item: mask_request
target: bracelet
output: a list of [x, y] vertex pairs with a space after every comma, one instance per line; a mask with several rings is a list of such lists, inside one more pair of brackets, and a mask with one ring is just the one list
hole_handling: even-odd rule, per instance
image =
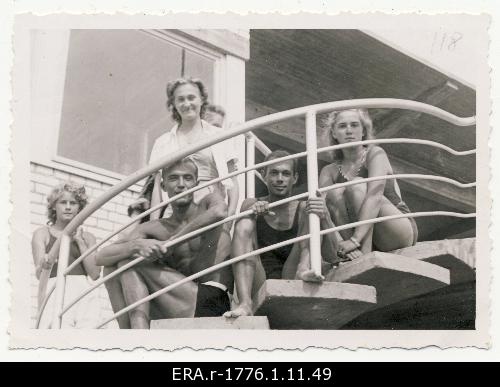
[[353, 236], [351, 238], [350, 236], [350, 241], [355, 245], [358, 250], [361, 246], [360, 242]]

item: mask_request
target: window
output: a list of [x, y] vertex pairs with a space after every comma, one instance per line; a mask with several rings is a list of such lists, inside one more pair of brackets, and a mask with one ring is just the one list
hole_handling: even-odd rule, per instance
[[128, 175], [147, 164], [152, 146], [156, 138], [175, 124], [166, 108], [166, 82], [181, 76], [201, 78], [207, 87], [212, 101], [214, 87], [215, 59], [185, 47], [171, 39], [167, 40], [153, 34], [137, 30], [72, 30], [70, 35], [66, 75], [57, 150], [58, 156], [119, 174]]

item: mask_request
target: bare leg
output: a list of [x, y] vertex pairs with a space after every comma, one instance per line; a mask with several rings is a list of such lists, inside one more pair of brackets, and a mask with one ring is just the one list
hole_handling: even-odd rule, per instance
[[[144, 280], [137, 271], [136, 268], [130, 268], [121, 274], [121, 284], [125, 301], [128, 306], [139, 300], [149, 295], [149, 292]], [[132, 329], [149, 329], [150, 313], [149, 307], [149, 303], [144, 303], [129, 312], [130, 324]], [[130, 260], [123, 260], [118, 263], [118, 268], [130, 262]]]
[[[409, 219], [407, 218], [402, 218], [385, 221], [374, 225], [373, 239], [375, 244], [380, 251], [390, 251], [411, 246], [413, 242], [414, 232]], [[379, 217], [380, 216], [387, 216], [401, 214], [401, 213], [393, 204], [386, 200], [382, 205]]]
[[[344, 225], [352, 221], [348, 210], [348, 204], [344, 194], [347, 188], [338, 188], [333, 190], [328, 191], [326, 195], [326, 204], [333, 221], [335, 225], [339, 226]], [[344, 240], [350, 238], [352, 235], [352, 229], [347, 229], [339, 232]]]
[[[365, 253], [372, 250], [372, 240], [380, 251], [390, 251], [401, 248], [411, 246], [413, 239], [413, 230], [409, 219], [405, 218], [401, 218], [377, 223], [371, 228], [371, 230], [361, 242], [361, 251]], [[365, 199], [366, 193], [366, 184], [362, 183], [346, 188], [346, 194], [349, 204], [357, 216]], [[378, 216], [380, 217], [401, 214], [401, 212], [383, 195], [380, 210]]]
[[[260, 288], [265, 279], [265, 275], [259, 256], [254, 257], [238, 262], [232, 266], [234, 273], [239, 304], [237, 308], [224, 314], [224, 316], [229, 317], [249, 316], [253, 314], [252, 295], [253, 291]], [[244, 218], [236, 223], [233, 237], [232, 250], [232, 256], [234, 257], [245, 254], [254, 250], [255, 242], [255, 220]]]
[[[182, 318], [193, 317], [195, 313], [198, 287], [195, 282], [191, 281], [177, 287], [172, 290], [157, 297], [153, 301], [158, 307], [162, 318]], [[177, 282], [185, 278], [184, 275], [168, 267], [149, 263], [138, 264], [137, 270], [147, 286], [148, 293], [151, 294]]]
[[[112, 278], [105, 283], [105, 287], [106, 287], [112, 308], [113, 312], [116, 313], [127, 306], [123, 293], [123, 291], [120, 280], [120, 276]], [[130, 320], [128, 314], [125, 314], [117, 318], [117, 321], [120, 329], [130, 329]], [[117, 269], [116, 265], [111, 267], [103, 267], [103, 275], [105, 276], [111, 273]]]
[[[346, 187], [345, 194], [346, 199], [352, 215], [350, 222], [355, 222], [359, 220], [359, 213], [363, 203], [366, 195], [367, 189], [366, 183], [361, 183]], [[361, 246], [360, 250], [364, 253], [372, 252], [373, 230], [373, 225], [361, 242], [360, 240]], [[353, 231], [355, 229], [350, 229]]]

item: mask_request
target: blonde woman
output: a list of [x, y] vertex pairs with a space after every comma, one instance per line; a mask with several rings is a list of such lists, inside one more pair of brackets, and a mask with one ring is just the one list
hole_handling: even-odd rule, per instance
[[[410, 212], [409, 208], [402, 199], [398, 184], [395, 179], [388, 179], [353, 185], [328, 191], [326, 198], [326, 203], [333, 221], [337, 226], [353, 222]], [[387, 251], [410, 246], [416, 243], [418, 235], [416, 224], [413, 218], [399, 218], [378, 223], [359, 226], [353, 229], [344, 230], [340, 232], [343, 239], [338, 243], [337, 252], [338, 257], [342, 259], [355, 250], [360, 249], [363, 254], [371, 251], [373, 246], [380, 251]], [[325, 187], [330, 185], [369, 177], [389, 175], [394, 173], [386, 153], [382, 148], [376, 145], [358, 145], [334, 151], [333, 157], [334, 161], [322, 169], [320, 175], [320, 186]], [[373, 126], [368, 112], [364, 109], [350, 109], [332, 112], [327, 116], [326, 127], [332, 144], [344, 144], [373, 138]]]

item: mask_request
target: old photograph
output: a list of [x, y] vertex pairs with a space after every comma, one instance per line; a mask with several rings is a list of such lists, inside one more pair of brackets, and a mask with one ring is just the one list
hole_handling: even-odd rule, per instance
[[262, 28], [257, 16], [242, 18], [239, 25], [220, 15], [222, 28], [197, 28], [180, 18], [147, 18], [21, 15], [16, 18], [13, 78], [13, 209], [10, 264], [12, 285], [11, 346], [18, 348], [54, 347], [121, 348], [255, 348], [358, 347], [487, 346], [489, 322], [489, 204], [488, 183], [489, 85], [487, 17], [466, 15], [416, 16], [407, 15], [307, 16], [301, 20], [282, 18]]

